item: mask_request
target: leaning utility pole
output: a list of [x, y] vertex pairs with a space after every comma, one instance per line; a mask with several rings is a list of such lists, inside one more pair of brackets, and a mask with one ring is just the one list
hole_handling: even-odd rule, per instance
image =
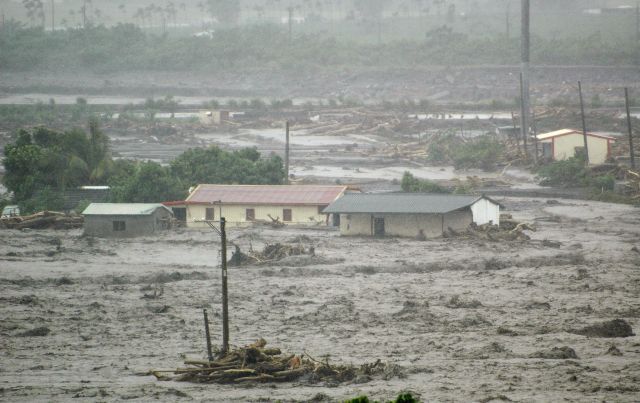
[[629, 142], [630, 152], [630, 164], [632, 169], [635, 169], [635, 159], [633, 142], [632, 129], [630, 110], [628, 91], [628, 88], [624, 87], [625, 95], [625, 102], [627, 119], [628, 129]]
[[529, 89], [530, 85], [529, 71], [530, 69], [530, 0], [522, 0], [521, 5], [521, 30], [521, 64], [522, 86], [522, 97], [521, 104], [523, 113], [521, 119], [521, 133], [524, 140], [525, 156], [528, 155], [526, 136], [527, 137], [529, 130], [529, 121], [530, 99]]
[[290, 143], [290, 124], [288, 120], [286, 122], [286, 132], [285, 153], [285, 179], [284, 183], [288, 185], [289, 183], [289, 165]]
[[578, 81], [578, 87], [580, 104], [583, 133], [584, 147], [585, 160], [585, 164], [588, 165], [589, 163], [589, 156], [587, 136], [586, 122], [585, 118], [584, 107], [583, 97], [582, 92], [581, 83], [582, 82]]

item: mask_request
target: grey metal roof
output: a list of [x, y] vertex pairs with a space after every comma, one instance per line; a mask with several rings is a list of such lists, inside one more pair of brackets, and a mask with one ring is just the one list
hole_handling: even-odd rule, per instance
[[151, 215], [156, 209], [161, 208], [172, 211], [160, 203], [92, 203], [81, 213], [84, 215]]
[[425, 214], [432, 213], [439, 214], [446, 213], [468, 207], [484, 197], [483, 196], [461, 195], [449, 195], [414, 193], [380, 193], [376, 194], [354, 193], [348, 193], [334, 202], [324, 209], [323, 213], [392, 213], [396, 214], [419, 213]]

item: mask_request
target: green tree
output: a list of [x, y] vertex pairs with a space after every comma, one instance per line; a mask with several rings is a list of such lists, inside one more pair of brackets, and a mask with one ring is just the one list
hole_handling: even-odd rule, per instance
[[110, 183], [112, 201], [117, 202], [142, 203], [162, 202], [172, 200], [182, 200], [186, 195], [185, 188], [180, 180], [173, 175], [169, 169], [154, 162], [141, 162], [137, 164], [136, 163], [132, 173], [130, 168], [126, 168], [121, 171], [121, 175], [113, 177]]

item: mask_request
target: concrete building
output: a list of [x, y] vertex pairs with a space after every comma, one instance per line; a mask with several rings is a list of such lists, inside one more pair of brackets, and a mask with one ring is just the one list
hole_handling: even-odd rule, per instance
[[91, 203], [83, 212], [84, 220], [84, 233], [89, 236], [104, 237], [130, 237], [150, 235], [158, 231], [170, 228], [170, 224], [172, 216], [171, 210], [161, 204], [123, 203]]
[[355, 194], [345, 195], [330, 205], [323, 212], [340, 215], [340, 230], [342, 235], [387, 236], [419, 237], [432, 238], [441, 236], [449, 228], [456, 230], [464, 230], [472, 223], [479, 225], [491, 223], [499, 226], [500, 205], [485, 196], [449, 195], [406, 193]]
[[[561, 130], [539, 134], [537, 138], [541, 145], [544, 158], [555, 160], [565, 160], [575, 156], [577, 149], [584, 150], [584, 139], [582, 131], [571, 129], [563, 129]], [[611, 147], [616, 138], [599, 134], [587, 133], [587, 144], [590, 164], [601, 164], [611, 157]]]
[[226, 219], [228, 226], [249, 226], [254, 222], [262, 220], [269, 222], [276, 219], [286, 224], [316, 225], [321, 224], [326, 225], [330, 223], [329, 217], [321, 211], [344, 194], [346, 186], [286, 185], [223, 185], [201, 184], [194, 189], [184, 203], [186, 210], [185, 216], [187, 227], [206, 227], [204, 220], [218, 220], [222, 215]]

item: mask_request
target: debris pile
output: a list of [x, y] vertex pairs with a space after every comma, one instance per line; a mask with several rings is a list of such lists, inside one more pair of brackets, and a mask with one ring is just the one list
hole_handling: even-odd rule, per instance
[[627, 182], [625, 186], [628, 193], [634, 200], [640, 200], [640, 172], [636, 172], [631, 170], [627, 170], [626, 175]]
[[508, 218], [501, 217], [499, 226], [489, 224], [477, 225], [473, 222], [466, 230], [460, 231], [454, 230], [450, 227], [444, 231], [443, 236], [447, 238], [457, 237], [481, 239], [491, 241], [526, 241], [531, 239], [524, 231], [535, 231], [534, 227], [526, 223], [515, 221], [509, 215]]
[[80, 228], [83, 226], [84, 220], [83, 216], [69, 215], [60, 212], [46, 211], [43, 211], [27, 216], [22, 216], [8, 217], [0, 219], [0, 229], [67, 229]]
[[301, 244], [286, 244], [276, 243], [274, 244], [266, 244], [261, 252], [251, 250], [246, 253], [241, 252], [238, 245], [230, 260], [229, 264], [233, 266], [237, 266], [255, 264], [263, 264], [280, 260], [289, 256], [306, 255], [315, 256], [315, 250], [313, 246], [306, 248]]
[[304, 381], [310, 383], [325, 382], [334, 384], [353, 381], [364, 382], [375, 376], [385, 379], [403, 375], [400, 367], [383, 363], [379, 360], [374, 363], [363, 365], [359, 367], [348, 365], [335, 365], [329, 364], [328, 359], [321, 361], [315, 359], [305, 353], [301, 355], [283, 354], [279, 348], [266, 348], [267, 341], [260, 339], [254, 343], [232, 351], [213, 361], [199, 360], [185, 360], [186, 367], [173, 370], [153, 370], [149, 372], [159, 380], [171, 380], [188, 382], [228, 384], [278, 382]]

